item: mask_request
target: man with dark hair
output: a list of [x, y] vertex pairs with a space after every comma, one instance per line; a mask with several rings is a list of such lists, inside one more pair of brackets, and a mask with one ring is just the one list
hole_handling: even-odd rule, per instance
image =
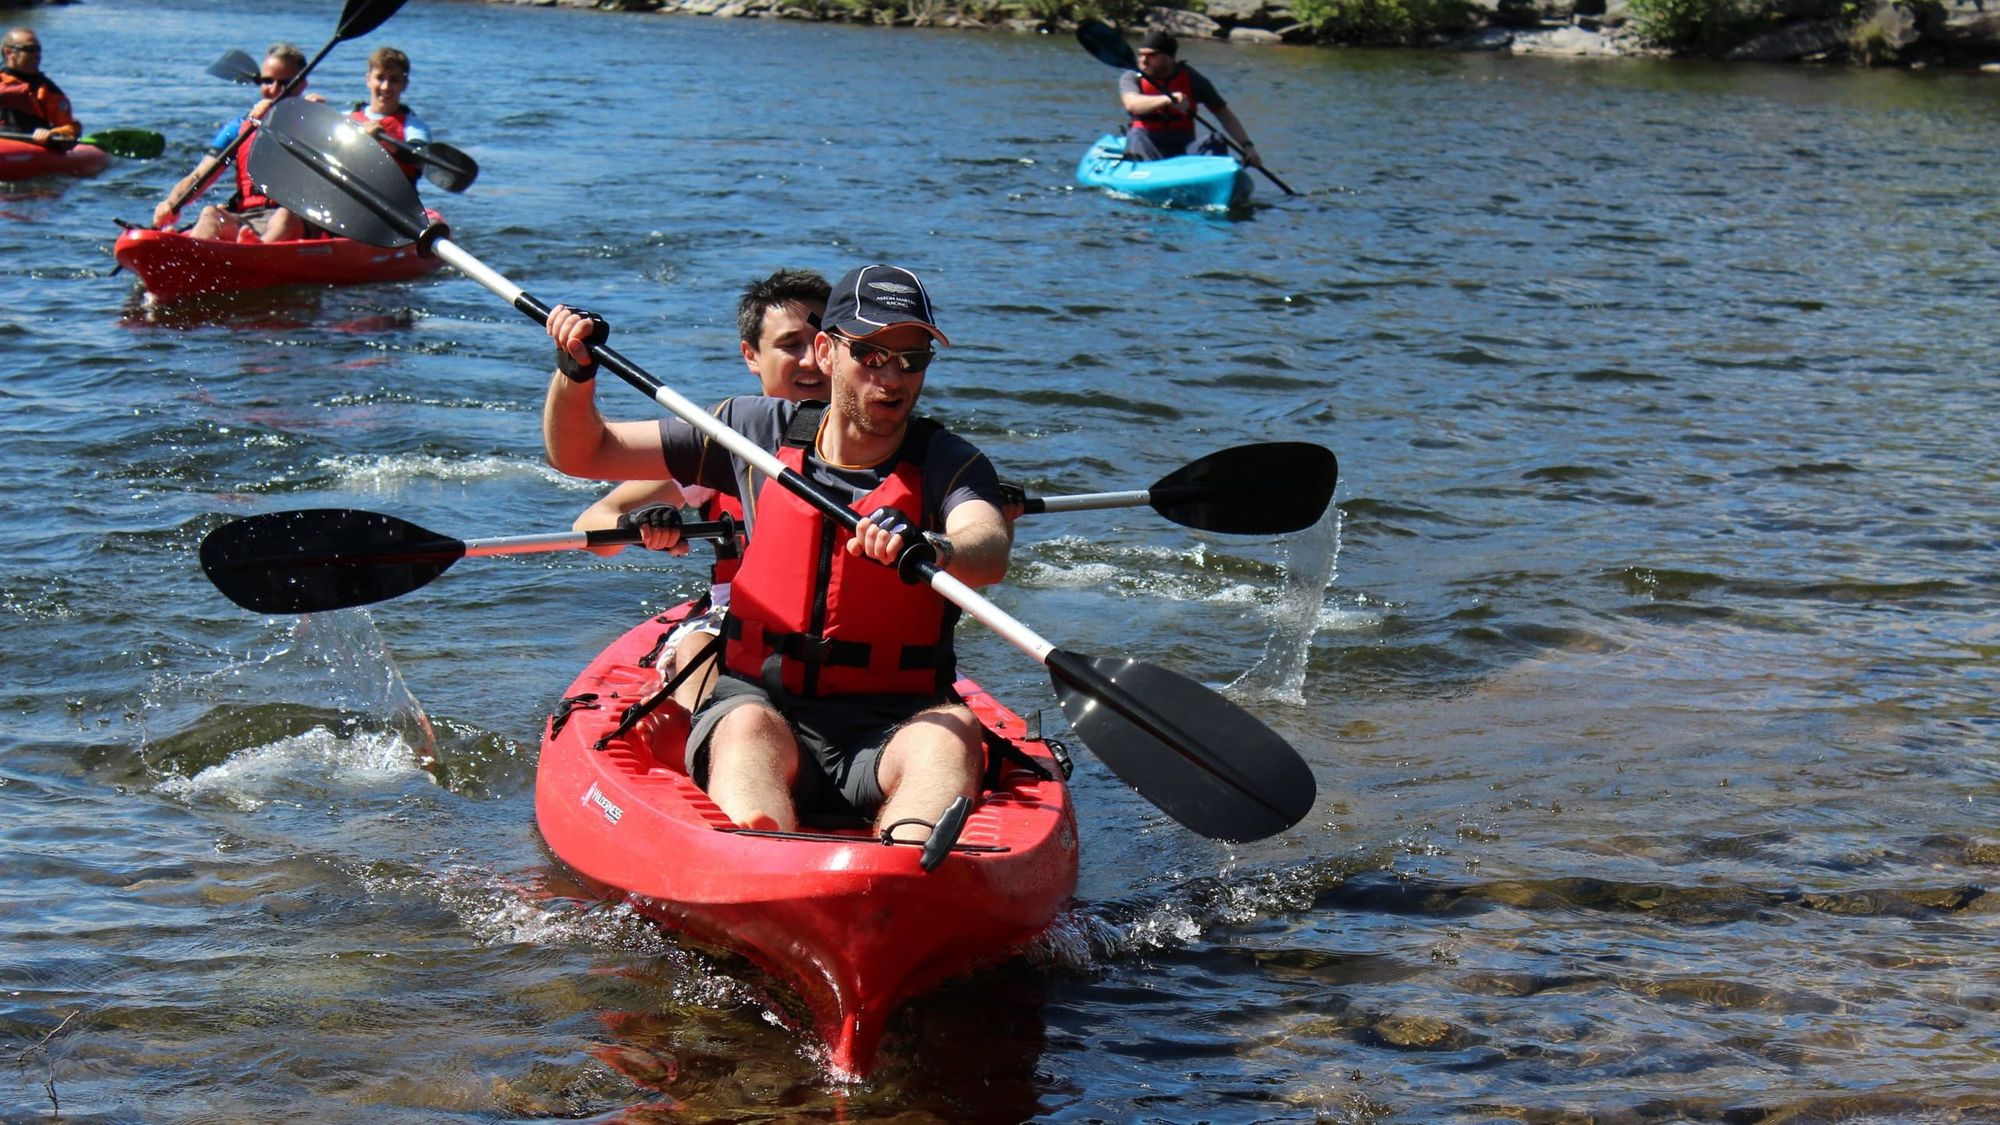
[[[811, 270], [782, 269], [748, 284], [738, 299], [737, 312], [741, 356], [765, 396], [796, 402], [825, 399], [829, 391], [813, 347], [830, 288], [824, 277]], [[573, 524], [575, 530], [607, 529], [622, 523], [638, 526], [647, 547], [685, 553], [688, 548], [674, 540], [671, 547], [660, 512], [642, 513], [656, 506], [696, 505], [705, 521], [728, 515], [741, 521], [745, 513], [737, 497], [695, 485], [684, 488], [671, 479], [631, 481], [621, 484], [584, 511]], [[740, 551], [738, 544], [719, 544], [712, 575], [709, 612], [688, 619], [674, 629], [658, 668], [666, 677], [704, 656], [719, 636]], [[715, 681], [714, 667], [685, 679], [674, 697], [692, 712]], [[622, 546], [595, 548], [599, 554], [616, 554]]]
[[672, 477], [742, 498], [753, 527], [732, 591], [724, 643], [725, 673], [696, 714], [688, 740], [690, 775], [738, 826], [792, 831], [801, 809], [873, 815], [876, 825], [933, 821], [959, 796], [976, 796], [984, 753], [981, 727], [968, 707], [950, 693], [957, 674], [951, 633], [959, 611], [928, 585], [902, 581], [898, 563], [923, 557], [967, 585], [987, 585], [1004, 578], [1012, 541], [993, 467], [974, 446], [915, 413], [928, 368], [944, 337], [923, 283], [907, 269], [875, 264], [851, 271], [834, 285], [812, 347], [831, 402], [796, 404], [768, 397], [728, 399], [713, 411], [719, 422], [772, 452], [790, 469], [863, 517], [851, 535], [781, 483], [753, 470], [685, 420], [605, 423], [594, 403], [593, 317], [559, 306], [547, 321], [559, 355], [543, 414], [549, 464], [567, 474], [608, 478], [647, 476], [663, 462]]
[[[1207, 107], [1243, 151], [1245, 163], [1261, 166], [1262, 160], [1243, 126], [1207, 78], [1178, 60], [1178, 42], [1173, 35], [1160, 29], [1147, 32], [1137, 51], [1138, 72], [1122, 72], [1120, 80], [1121, 101], [1133, 120], [1127, 134], [1126, 158], [1136, 160], [1157, 160], [1186, 154], [1194, 140], [1195, 107]], [[1224, 148], [1216, 141], [1214, 151]]]
[[[254, 130], [281, 96], [301, 96], [308, 84], [302, 79], [285, 94], [286, 84], [306, 68], [306, 56], [295, 44], [281, 42], [270, 47], [260, 66], [260, 99], [248, 113], [224, 125], [210, 142], [211, 151], [187, 177], [182, 178], [155, 209], [154, 227], [165, 229], [178, 219], [179, 209], [205, 190], [223, 170], [219, 156], [240, 134]], [[308, 237], [312, 229], [303, 220], [259, 191], [248, 170], [249, 153], [257, 138], [251, 137], [235, 149], [233, 160], [235, 193], [224, 207], [206, 206], [188, 233], [197, 238], [275, 242]]]
[[41, 72], [42, 47], [35, 32], [25, 26], [9, 29], [0, 40], [0, 61], [4, 61], [4, 68], [0, 68], [0, 124], [8, 130], [32, 134], [35, 143], [60, 148], [73, 144], [81, 133], [80, 127], [72, 113], [69, 100], [56, 83]]

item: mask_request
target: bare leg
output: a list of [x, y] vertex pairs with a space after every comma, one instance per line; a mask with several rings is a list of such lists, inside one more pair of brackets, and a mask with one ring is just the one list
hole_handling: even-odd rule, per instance
[[203, 208], [194, 224], [187, 232], [191, 237], [205, 239], [227, 238], [234, 241], [237, 225], [235, 219], [217, 206], [209, 205]]
[[708, 743], [709, 766], [707, 792], [717, 805], [735, 824], [747, 828], [792, 831], [797, 829], [797, 816], [790, 792], [799, 768], [799, 750], [788, 724], [777, 712], [760, 704], [739, 705], [721, 717]]
[[[878, 829], [903, 819], [936, 820], [957, 796], [976, 797], [983, 760], [983, 745], [980, 728], [970, 709], [959, 704], [925, 711], [893, 734], [885, 750], [877, 772], [887, 798], [875, 821]], [[919, 840], [928, 835], [912, 825], [897, 831], [898, 839]]]
[[[714, 685], [720, 663], [719, 659], [706, 659], [704, 668], [685, 681], [675, 690], [674, 698], [691, 713], [708, 697]], [[695, 632], [685, 636], [676, 647], [673, 658], [673, 667], [676, 672], [689, 666], [691, 662], [704, 659], [719, 641], [714, 634]]]
[[266, 226], [262, 236], [264, 242], [271, 242], [295, 240], [305, 237], [305, 225], [302, 219], [286, 208], [277, 208], [269, 213]]

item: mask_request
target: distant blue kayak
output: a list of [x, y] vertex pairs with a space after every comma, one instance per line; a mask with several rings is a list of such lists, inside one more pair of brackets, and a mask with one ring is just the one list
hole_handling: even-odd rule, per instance
[[1104, 135], [1085, 154], [1077, 167], [1077, 182], [1155, 204], [1193, 208], [1222, 209], [1247, 204], [1252, 186], [1248, 173], [1238, 160], [1224, 156], [1192, 155], [1153, 161], [1124, 161], [1125, 137]]

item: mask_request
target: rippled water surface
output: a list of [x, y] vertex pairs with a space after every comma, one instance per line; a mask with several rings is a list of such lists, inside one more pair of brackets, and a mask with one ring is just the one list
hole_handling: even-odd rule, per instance
[[[930, 379], [928, 406], [1043, 495], [1139, 488], [1208, 450], [1262, 440], [1319, 440], [1342, 458], [1337, 512], [1290, 543], [1212, 537], [1135, 510], [1025, 522], [1001, 606], [1078, 652], [1132, 654], [1229, 689], [1311, 760], [1322, 797], [1298, 830], [1252, 846], [1214, 845], [1175, 827], [1083, 754], [1081, 901], [1031, 956], [913, 1004], [867, 1083], [831, 1082], [785, 1020], [791, 1001], [739, 958], [682, 942], [580, 887], [540, 845], [531, 794], [540, 721], [585, 659], [641, 615], [701, 589], [697, 567], [658, 557], [473, 559], [397, 602], [299, 620], [254, 617], [220, 598], [195, 565], [199, 537], [235, 516], [342, 504], [391, 512], [460, 538], [559, 530], [596, 491], [541, 463], [538, 412], [549, 358], [537, 328], [463, 278], [252, 299], [190, 312], [147, 310], [108, 256], [117, 217], [139, 222], [246, 94], [201, 73], [223, 50], [331, 35], [335, 6], [276, 0], [252, 23], [234, 5], [98, 0], [31, 14], [86, 124], [161, 129], [169, 155], [81, 181], [0, 188], [1, 337], [15, 364], [0, 391], [0, 650], [9, 720], [0, 732], [0, 1120], [822, 1120], [1763, 1122], [1991, 1120], [2000, 1115], [2000, 990], [1991, 881], [2000, 862], [1996, 496], [2000, 84], [1989, 77], [1192, 47], [1300, 198], [1259, 183], [1255, 209], [1236, 218], [1155, 211], [1069, 186], [1075, 156], [1115, 119], [1112, 74], [1063, 38], [623, 15], [416, 0], [374, 35], [336, 49], [313, 81], [337, 101], [359, 99], [366, 51], [390, 42], [415, 58], [410, 101], [484, 169], [469, 194], [432, 196], [465, 248], [538, 294], [605, 313], [623, 351], [699, 401], [745, 389], [729, 308], [743, 280], [778, 266], [905, 262], [929, 276], [955, 346]], [[969, 666], [1021, 710], [1050, 705], [1041, 670], [968, 625]], [[614, 385], [606, 408], [632, 418], [656, 409]]]

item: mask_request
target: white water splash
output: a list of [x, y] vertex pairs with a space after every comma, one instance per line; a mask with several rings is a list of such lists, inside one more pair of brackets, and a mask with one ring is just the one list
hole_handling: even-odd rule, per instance
[[315, 727], [299, 735], [239, 751], [220, 763], [203, 769], [191, 777], [168, 777], [157, 790], [189, 802], [217, 800], [243, 811], [256, 811], [274, 802], [296, 803], [303, 797], [333, 789], [398, 788], [414, 776], [430, 777], [420, 766], [415, 749], [394, 734], [377, 731], [346, 737], [324, 727]]
[[1226, 687], [1234, 697], [1276, 701], [1302, 707], [1306, 702], [1303, 691], [1312, 638], [1327, 616], [1325, 597], [1336, 577], [1342, 517], [1338, 505], [1329, 505], [1318, 524], [1286, 540], [1285, 588], [1269, 605], [1275, 628], [1261, 660]]
[[598, 482], [573, 478], [557, 472], [538, 459], [496, 456], [348, 455], [320, 459], [318, 465], [335, 473], [341, 486], [358, 492], [392, 493], [415, 481], [471, 482], [529, 478], [569, 491], [589, 492], [599, 489]]

